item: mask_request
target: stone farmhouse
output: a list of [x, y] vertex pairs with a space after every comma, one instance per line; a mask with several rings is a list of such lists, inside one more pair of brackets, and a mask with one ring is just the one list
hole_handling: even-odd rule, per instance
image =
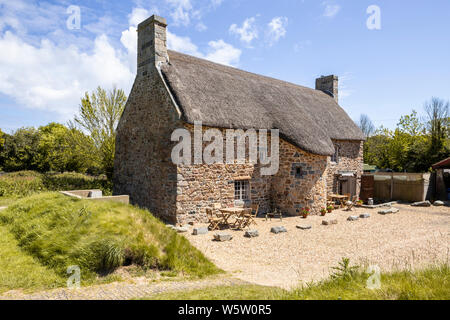
[[[251, 73], [169, 50], [166, 45], [166, 19], [154, 15], [138, 25], [138, 37], [137, 74], [122, 117], [118, 127], [114, 175], [114, 194], [129, 194], [132, 203], [149, 209], [152, 213], [166, 221], [184, 223], [191, 221], [202, 221], [206, 219], [205, 208], [218, 202], [227, 207], [243, 203], [257, 203], [262, 213], [278, 208], [285, 214], [298, 215], [302, 207], [308, 206], [314, 214], [326, 205], [327, 195], [333, 193], [359, 195], [361, 175], [363, 171], [363, 134], [346, 113], [338, 104], [338, 78], [332, 75], [318, 78], [314, 89]], [[192, 132], [196, 121], [201, 121], [204, 127], [222, 130], [231, 129], [279, 129], [279, 170], [275, 175], [261, 176], [259, 163], [174, 164], [171, 158], [172, 149], [177, 143], [170, 140], [175, 129], [184, 128]]]

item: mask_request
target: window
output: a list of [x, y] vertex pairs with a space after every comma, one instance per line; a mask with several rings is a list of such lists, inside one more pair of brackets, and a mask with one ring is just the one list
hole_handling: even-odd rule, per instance
[[239, 180], [241, 181], [236, 181], [234, 182], [235, 188], [235, 200], [249, 200], [249, 181], [247, 180]]
[[331, 157], [331, 162], [333, 162], [338, 163], [339, 161], [339, 147], [335, 145], [334, 148], [335, 146], [335, 152]]
[[295, 177], [297, 178], [301, 178], [303, 173], [302, 169], [301, 167], [297, 167], [295, 173]]

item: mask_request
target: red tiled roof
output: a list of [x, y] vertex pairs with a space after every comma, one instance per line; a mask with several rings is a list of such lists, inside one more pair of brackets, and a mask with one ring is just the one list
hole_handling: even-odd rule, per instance
[[448, 158], [443, 160], [439, 162], [434, 164], [432, 167], [433, 169], [444, 168], [450, 168], [450, 157]]

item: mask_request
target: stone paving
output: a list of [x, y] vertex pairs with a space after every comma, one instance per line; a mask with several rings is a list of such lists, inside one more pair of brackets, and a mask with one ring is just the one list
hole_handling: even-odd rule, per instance
[[136, 281], [116, 282], [108, 284], [90, 286], [75, 289], [63, 288], [56, 289], [31, 293], [24, 293], [19, 290], [13, 290], [0, 295], [0, 300], [126, 300], [136, 298], [147, 297], [155, 294], [168, 292], [179, 291], [192, 290], [223, 285], [228, 286], [245, 284], [246, 282], [238, 279], [222, 276], [208, 279], [189, 281], [167, 281], [153, 282], [150, 280], [136, 279]]

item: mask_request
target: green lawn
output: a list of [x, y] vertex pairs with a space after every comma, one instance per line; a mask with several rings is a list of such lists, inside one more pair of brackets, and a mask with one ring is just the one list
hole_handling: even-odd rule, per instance
[[[76, 199], [56, 193], [41, 193], [20, 199], [10, 204], [8, 208], [0, 211], [0, 223], [3, 239], [0, 250], [8, 250], [0, 255], [0, 288], [22, 288], [51, 287], [62, 284], [61, 279], [67, 277], [67, 266], [78, 265], [81, 269], [81, 284], [87, 285], [104, 281], [106, 275], [110, 274], [117, 268], [124, 265], [134, 265], [144, 270], [157, 270], [174, 275], [197, 278], [216, 274], [222, 271], [204, 257], [202, 253], [191, 245], [188, 240], [167, 227], [147, 211], [133, 206], [115, 202], [100, 202]], [[44, 270], [41, 277], [35, 278], [39, 270]], [[4, 274], [3, 267], [9, 271]]]
[[8, 290], [21, 288], [24, 289], [45, 289], [62, 286], [65, 282], [64, 278], [58, 275], [52, 270], [43, 266], [31, 256], [21, 250], [16, 240], [6, 227], [0, 225], [0, 293]]
[[406, 271], [381, 274], [381, 288], [372, 290], [365, 287], [368, 275], [360, 272], [356, 272], [350, 276], [338, 277], [290, 291], [269, 287], [253, 285], [227, 286], [207, 288], [198, 290], [168, 293], [151, 296], [146, 299], [167, 300], [259, 300], [335, 300], [339, 299], [346, 300], [425, 300], [429, 299], [436, 300], [450, 300], [450, 274], [448, 265], [444, 265], [436, 267], [430, 267], [421, 271], [411, 272]]

